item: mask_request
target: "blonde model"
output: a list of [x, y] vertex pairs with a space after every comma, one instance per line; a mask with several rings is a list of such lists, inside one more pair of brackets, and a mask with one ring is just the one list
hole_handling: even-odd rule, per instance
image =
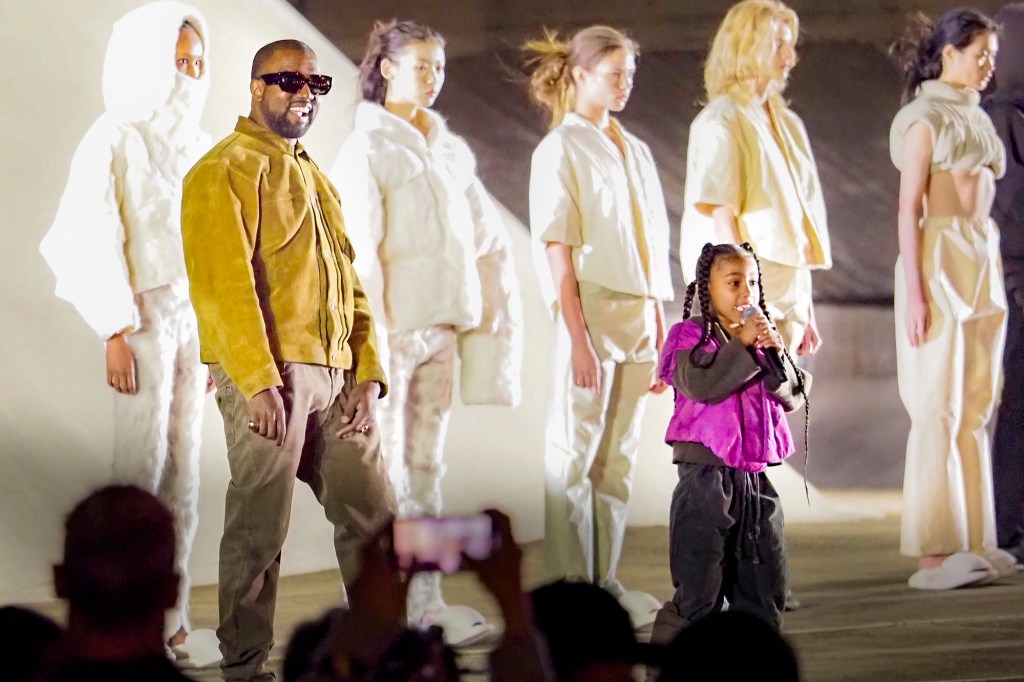
[[[367, 291], [379, 328], [379, 345], [388, 370], [390, 390], [380, 407], [379, 418], [384, 453], [403, 517], [441, 514], [445, 435], [451, 407], [456, 355], [460, 361], [460, 397], [467, 404], [516, 405], [520, 396], [522, 313], [505, 223], [476, 174], [475, 158], [464, 141], [449, 130], [443, 117], [430, 110], [445, 81], [445, 41], [435, 30], [406, 20], [375, 26], [361, 68], [362, 100], [356, 110], [355, 129], [344, 145], [331, 177], [341, 196], [346, 228], [356, 251], [355, 266]], [[409, 619], [415, 624], [441, 624], [449, 644], [468, 644], [490, 632], [481, 615], [468, 607], [445, 605], [438, 572], [416, 574], [409, 589]]]
[[901, 172], [898, 226], [900, 249], [895, 282], [895, 312], [899, 389], [912, 423], [907, 448], [901, 553], [919, 558], [919, 570], [908, 580], [911, 588], [948, 589], [988, 580], [1012, 568], [1014, 557], [996, 548], [988, 426], [996, 397], [1005, 331], [1006, 305], [997, 225], [989, 218], [995, 191], [993, 182], [1005, 172], [1005, 151], [989, 117], [979, 106], [979, 95], [993, 75], [998, 44], [995, 23], [972, 9], [953, 10], [896, 46], [903, 51], [906, 75], [905, 104], [892, 123], [890, 142], [892, 161]]
[[525, 45], [533, 64], [532, 95], [551, 113], [551, 130], [533, 153], [530, 183], [530, 220], [532, 235], [546, 256], [539, 273], [557, 323], [551, 410], [546, 433], [546, 556], [551, 577], [579, 577], [605, 586], [625, 604], [637, 626], [649, 624], [660, 605], [651, 595], [627, 592], [615, 574], [620, 557], [646, 395], [667, 388], [654, 374], [664, 332], [662, 302], [673, 297], [668, 261], [667, 216], [660, 182], [649, 147], [627, 131], [610, 113], [623, 111], [629, 99], [637, 66], [638, 48], [633, 41], [609, 27], [595, 26], [580, 31], [566, 42], [551, 36]]
[[704, 73], [707, 104], [692, 123], [689, 138], [680, 249], [685, 281], [693, 281], [695, 264], [704, 243], [750, 243], [760, 260], [768, 310], [792, 354], [815, 354], [821, 342], [815, 320], [811, 284], [811, 271], [831, 267], [831, 253], [823, 195], [817, 168], [804, 125], [782, 96], [795, 63], [799, 24], [797, 14], [778, 0], [746, 0], [731, 7], [713, 40]]

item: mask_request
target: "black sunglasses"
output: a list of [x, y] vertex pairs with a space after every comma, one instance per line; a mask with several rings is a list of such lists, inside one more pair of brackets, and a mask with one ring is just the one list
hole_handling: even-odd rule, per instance
[[279, 73], [265, 74], [257, 77], [269, 85], [278, 85], [285, 93], [296, 94], [302, 89], [304, 85], [308, 85], [311, 93], [315, 95], [325, 95], [330, 91], [332, 84], [332, 77], [318, 74], [312, 74], [308, 78], [297, 72], [277, 72]]

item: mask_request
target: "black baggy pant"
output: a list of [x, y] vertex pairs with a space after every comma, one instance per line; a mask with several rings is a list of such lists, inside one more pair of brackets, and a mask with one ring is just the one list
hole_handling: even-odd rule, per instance
[[713, 612], [721, 611], [727, 599], [730, 610], [750, 612], [780, 629], [788, 582], [787, 556], [784, 543], [784, 518], [778, 495], [764, 473], [751, 473], [724, 466], [681, 463], [677, 465], [679, 480], [672, 496], [670, 523], [670, 568], [675, 594], [658, 612], [652, 634], [652, 642], [667, 643], [684, 627]]

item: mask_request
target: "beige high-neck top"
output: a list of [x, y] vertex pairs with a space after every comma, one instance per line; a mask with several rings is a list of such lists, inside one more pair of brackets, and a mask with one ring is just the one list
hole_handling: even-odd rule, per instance
[[1003, 177], [1006, 165], [1005, 149], [988, 115], [979, 105], [980, 94], [973, 90], [962, 90], [937, 80], [930, 80], [922, 83], [915, 99], [906, 105], [897, 114], [890, 129], [890, 154], [895, 167], [902, 171], [902, 138], [911, 125], [919, 121], [925, 122], [931, 132], [933, 145], [931, 173], [953, 170], [963, 170], [987, 166], [991, 168], [997, 178]]

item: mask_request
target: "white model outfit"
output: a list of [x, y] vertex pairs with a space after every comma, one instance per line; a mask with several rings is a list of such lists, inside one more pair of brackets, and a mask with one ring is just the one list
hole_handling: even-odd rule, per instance
[[741, 241], [749, 242], [760, 259], [763, 287], [768, 311], [793, 353], [799, 346], [808, 323], [811, 303], [811, 270], [831, 268], [832, 263], [824, 200], [816, 165], [803, 122], [789, 108], [773, 104], [743, 103], [728, 94], [714, 98], [693, 121], [690, 129], [680, 242], [680, 253], [685, 281], [694, 281], [696, 263], [705, 242], [717, 243], [714, 222], [699, 206], [727, 206], [733, 210]]
[[[346, 229], [356, 254], [354, 263], [378, 324], [378, 348], [389, 375], [389, 395], [379, 404], [378, 415], [384, 453], [399, 502], [399, 516], [440, 515], [445, 433], [451, 406], [455, 356], [461, 359], [460, 395], [465, 404], [516, 405], [520, 398], [522, 339], [520, 300], [504, 222], [476, 174], [474, 157], [464, 141], [449, 131], [442, 117], [431, 111], [420, 110], [430, 128], [427, 134], [378, 105], [364, 100], [357, 107], [355, 129], [342, 148], [331, 177], [340, 194]], [[438, 574], [418, 574], [410, 589], [409, 616], [413, 622], [444, 608]]]
[[158, 495], [175, 516], [180, 579], [179, 625], [190, 630], [188, 559], [197, 524], [198, 464], [202, 412], [207, 372], [200, 362], [195, 316], [189, 301], [180, 225], [181, 186], [184, 175], [209, 146], [209, 138], [198, 128], [209, 78], [192, 79], [176, 72], [174, 58], [180, 28], [186, 21], [197, 30], [209, 51], [205, 21], [195, 9], [175, 2], [156, 2], [130, 12], [115, 24], [106, 57], [103, 82], [106, 111], [85, 135], [73, 159], [68, 183], [55, 220], [39, 248], [57, 278], [56, 295], [72, 303], [101, 340], [127, 329], [126, 339], [136, 360], [137, 395], [115, 394], [113, 481], [134, 484]]
[[[622, 147], [588, 120], [571, 113], [543, 139], [533, 154], [530, 181], [530, 223], [538, 257], [537, 268], [543, 292], [557, 323], [557, 341], [553, 361], [553, 398], [545, 435], [546, 515], [545, 554], [551, 577], [575, 577], [601, 584], [621, 598], [623, 590], [615, 575], [621, 550], [645, 404], [657, 362], [657, 304], [673, 297], [668, 256], [668, 221], [659, 177], [649, 147], [612, 119], [610, 124]], [[542, 251], [549, 242], [569, 245], [586, 324], [601, 366], [601, 395], [574, 385], [571, 364], [571, 340], [559, 313], [554, 283]]]
[[[904, 481], [901, 552], [908, 556], [943, 555], [964, 552], [986, 553], [996, 549], [991, 453], [988, 427], [998, 393], [1007, 309], [997, 227], [992, 220], [929, 215], [922, 221], [921, 274], [932, 320], [923, 345], [911, 347], [904, 325], [907, 292], [901, 259], [896, 263], [895, 288], [897, 367], [900, 393], [911, 420]], [[932, 132], [933, 152], [930, 173], [988, 167], [998, 179], [1006, 168], [1005, 150], [987, 114], [978, 105], [978, 92], [960, 90], [939, 81], [925, 81], [915, 99], [899, 111], [891, 127], [890, 148], [893, 164], [902, 171], [902, 140], [909, 126], [922, 121]]]

